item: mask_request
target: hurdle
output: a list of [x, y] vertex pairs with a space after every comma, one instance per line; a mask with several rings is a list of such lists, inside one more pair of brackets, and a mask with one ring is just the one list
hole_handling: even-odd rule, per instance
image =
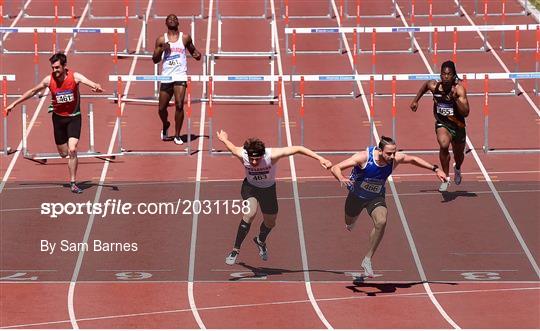
[[483, 105], [484, 127], [484, 138], [483, 151], [488, 154], [490, 153], [499, 154], [507, 154], [540, 153], [540, 149], [533, 148], [525, 149], [501, 149], [490, 147], [489, 142], [489, 79], [504, 79], [508, 78], [517, 80], [520, 79], [536, 79], [540, 78], [540, 72], [532, 72], [530, 73], [499, 74], [484, 74], [484, 96]]
[[7, 93], [8, 85], [7, 81], [16, 81], [16, 75], [0, 75], [2, 78], [2, 98], [3, 132], [3, 144], [2, 155], [6, 156], [14, 152], [9, 145], [8, 138], [8, 125], [7, 118], [8, 114], [3, 111], [8, 106], [7, 101], [8, 97]]
[[[300, 128], [300, 137], [301, 145], [305, 145], [304, 133], [305, 129], [304, 121], [305, 115], [305, 100], [306, 96], [305, 91], [305, 86], [306, 82], [350, 81], [355, 82], [362, 81], [370, 81], [370, 99], [369, 104], [370, 120], [369, 124], [370, 128], [370, 141], [373, 146], [374, 142], [374, 137], [373, 133], [375, 128], [374, 117], [375, 111], [374, 100], [375, 86], [374, 84], [375, 80], [382, 80], [384, 75], [356, 75], [292, 75], [289, 80], [299, 82], [300, 110], [299, 108]], [[348, 155], [356, 153], [358, 151], [348, 150], [333, 151], [317, 150], [315, 152], [322, 155]]]
[[59, 15], [59, 4], [60, 6], [59, 0], [54, 0], [52, 5], [53, 9], [53, 14], [49, 15], [31, 15], [26, 12], [26, 9], [23, 4], [22, 9], [23, 18], [48, 19], [54, 19], [55, 25], [59, 22], [59, 19], [70, 19], [74, 22], [82, 16], [75, 14], [75, 0], [69, 0], [70, 11], [71, 15]]
[[[222, 17], [218, 17], [218, 41], [217, 39], [218, 48], [216, 53], [208, 53], [205, 57], [205, 63], [206, 71], [211, 75], [215, 74], [216, 60], [221, 59], [267, 59], [269, 64], [269, 75], [273, 77], [275, 70], [275, 60], [276, 56], [275, 41], [275, 36], [273, 32], [274, 23], [276, 24], [274, 19], [269, 21], [270, 33], [270, 51], [224, 51], [222, 47], [222, 26], [223, 22]], [[276, 101], [274, 82], [276, 80], [271, 80], [254, 78], [254, 81], [270, 82], [269, 89], [269, 94], [265, 95], [212, 95], [214, 102], [269, 102], [271, 103]], [[217, 79], [212, 81], [212, 94], [215, 90], [214, 83], [222, 80]], [[244, 81], [242, 75], [232, 76], [237, 77], [237, 81]], [[244, 76], [264, 77], [260, 75], [246, 75]], [[229, 81], [235, 81], [232, 77]]]
[[523, 9], [519, 12], [512, 12], [510, 13], [506, 12], [506, 6], [507, 0], [501, 0], [501, 5], [502, 5], [500, 13], [489, 13], [488, 8], [488, 0], [482, 0], [482, 8], [483, 8], [482, 12], [479, 11], [478, 0], [474, 0], [474, 8], [473, 15], [477, 16], [481, 15], [498, 17], [513, 16], [523, 16], [531, 14], [528, 8], [528, 0], [523, 3], [519, 1]]
[[130, 19], [140, 19], [144, 16], [138, 14], [140, 11], [140, 0], [134, 0], [135, 4], [135, 14], [130, 15], [130, 0], [123, 0], [124, 8], [124, 15], [110, 16], [100, 16], [94, 15], [92, 7], [94, 0], [89, 0], [89, 10], [88, 14], [90, 19], [99, 20], [113, 20], [124, 19], [127, 27], [127, 21]]
[[[262, 79], [273, 82], [277, 81], [278, 87], [278, 95], [277, 99], [278, 103], [277, 112], [277, 129], [278, 147], [282, 147], [282, 137], [283, 115], [283, 81], [289, 77], [262, 76], [231, 76], [235, 78], [231, 81], [244, 82], [249, 82], [253, 81], [252, 78], [256, 81], [260, 81]], [[228, 76], [208, 76], [208, 114], [209, 136], [209, 155], [216, 156], [231, 155], [230, 151], [226, 151], [214, 149], [214, 126], [213, 122], [214, 115], [213, 84], [213, 80], [216, 79], [222, 81], [230, 81]], [[243, 79], [239, 78], [243, 77]]]
[[268, 5], [268, 0], [264, 0], [264, 10], [263, 14], [257, 15], [222, 15], [220, 11], [220, 0], [216, 0], [215, 9], [215, 13], [218, 20], [227, 19], [268, 19], [272, 17], [267, 13], [269, 12]]
[[289, 0], [281, 0], [280, 5], [280, 10], [282, 14], [282, 18], [285, 19], [285, 24], [288, 25], [289, 21], [289, 19], [318, 19], [327, 18], [331, 19], [336, 17], [333, 15], [332, 6], [332, 0], [328, 0], [328, 11], [326, 14], [316, 15], [290, 15], [289, 12]]
[[[202, 19], [206, 18], [204, 15], [204, 5], [203, 0], [200, 0], [200, 9], [198, 14], [187, 15], [179, 16], [177, 14], [178, 19], [186, 19], [191, 18]], [[165, 15], [159, 15], [155, 13], [152, 16], [152, 18], [157, 19], [166, 19], [167, 16]]]
[[[46, 164], [48, 159], [64, 159], [57, 152], [51, 153], [32, 153], [29, 151], [27, 139], [28, 135], [27, 128], [27, 106], [23, 104], [21, 113], [22, 115], [22, 152], [24, 158], [41, 164]], [[93, 105], [91, 102], [88, 106], [89, 135], [89, 147], [88, 151], [82, 152], [77, 152], [77, 157], [82, 158], [90, 158], [113, 159], [117, 156], [122, 155], [119, 153], [103, 153], [95, 151], [94, 146], [94, 120]]]
[[[238, 75], [220, 76], [216, 75], [214, 79], [208, 85], [212, 85], [212, 89], [208, 91], [207, 96], [203, 100], [208, 102], [210, 97], [212, 97], [213, 102], [255, 102], [272, 103], [276, 101], [275, 90], [274, 83], [275, 79], [266, 77], [274, 77], [274, 55], [263, 53], [259, 54], [255, 53], [238, 53], [234, 54], [208, 54], [205, 60], [210, 67], [209, 74], [214, 77], [216, 59], [223, 58], [245, 59], [250, 58], [261, 59], [268, 58], [269, 60], [270, 71], [269, 76], [261, 75]], [[269, 94], [265, 95], [233, 95], [215, 94], [215, 82], [226, 82], [269, 82]]]
[[[455, 11], [453, 13], [435, 14], [433, 12], [433, 0], [428, 0], [428, 14], [417, 14], [416, 11], [416, 0], [409, 0], [409, 6], [410, 10], [409, 14], [411, 18], [413, 23], [414, 23], [414, 18], [417, 17], [428, 17], [430, 20], [434, 17], [455, 17], [464, 16], [461, 12], [461, 0], [457, 0], [457, 3], [455, 7]], [[441, 3], [440, 1], [437, 3]]]
[[[182, 155], [186, 156], [191, 155], [192, 151], [191, 143], [192, 111], [192, 82], [197, 81], [204, 81], [204, 76], [175, 76], [153, 75], [109, 75], [109, 81], [113, 82], [117, 82], [117, 89], [118, 93], [117, 104], [117, 114], [116, 112], [118, 126], [117, 139], [117, 154], [124, 156], [175, 156]], [[187, 119], [187, 146], [185, 150], [179, 151], [178, 150], [172, 151], [168, 150], [158, 151], [142, 151], [124, 148], [121, 124], [122, 110], [121, 112], [122, 105], [126, 99], [121, 93], [123, 82], [137, 82], [174, 81], [187, 81], [186, 96], [187, 106], [185, 112]]]
[[339, 3], [338, 10], [341, 18], [345, 17], [349, 19], [350, 18], [355, 18], [357, 25], [360, 25], [360, 20], [363, 18], [393, 18], [393, 19], [397, 18], [397, 5], [396, 0], [392, 0], [392, 8], [390, 14], [361, 15], [362, 12], [361, 7], [362, 0], [355, 0], [355, 15], [349, 15], [349, 9], [351, 0], [340, 0]]

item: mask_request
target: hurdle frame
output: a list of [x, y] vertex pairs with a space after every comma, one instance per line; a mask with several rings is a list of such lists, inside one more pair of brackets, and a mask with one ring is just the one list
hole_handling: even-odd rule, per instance
[[340, 13], [340, 17], [344, 17], [348, 19], [352, 18], [356, 18], [358, 26], [360, 22], [360, 19], [365, 18], [392, 18], [394, 19], [398, 17], [397, 12], [397, 5], [396, 0], [392, 0], [392, 12], [389, 14], [364, 15], [361, 15], [360, 4], [362, 0], [355, 0], [356, 6], [355, 5], [356, 11], [356, 15], [349, 15], [349, 4], [352, 0], [344, 0], [344, 5], [342, 0], [340, 0], [340, 6], [338, 6], [338, 10]]
[[269, 9], [268, 8], [268, 0], [264, 0], [264, 13], [261, 15], [222, 15], [220, 11], [220, 0], [215, 0], [216, 4], [215, 5], [215, 14], [218, 19], [218, 20], [227, 19], [268, 19], [273, 18], [268, 13]]
[[[178, 19], [194, 18], [195, 19], [204, 19], [207, 17], [205, 16], [204, 15], [204, 4], [203, 0], [200, 0], [200, 10], [199, 14], [195, 15], [186, 15], [180, 16], [176, 15]], [[167, 16], [163, 15], [159, 15], [155, 13], [152, 16], [153, 19], [166, 19]]]
[[[187, 82], [186, 91], [186, 97], [187, 105], [185, 112], [187, 119], [187, 143], [185, 149], [176, 151], [166, 150], [146, 151], [142, 151], [130, 149], [126, 149], [124, 146], [121, 123], [122, 111], [122, 107], [125, 99], [120, 91], [122, 91], [123, 82], [128, 81], [166, 81], [173, 80], [173, 76], [155, 75], [141, 75], [137, 76], [121, 75], [109, 75], [109, 81], [116, 81], [118, 94], [117, 103], [116, 121], [118, 126], [117, 137], [117, 154], [123, 156], [190, 156], [192, 152], [191, 140], [192, 126], [191, 116], [192, 112], [192, 106], [191, 87], [193, 81], [200, 81], [199, 76], [184, 76], [174, 77], [174, 80], [184, 80]], [[135, 79], [130, 78], [135, 77]]]
[[[49, 159], [63, 159], [66, 157], [61, 157], [57, 152], [47, 153], [30, 153], [27, 140], [28, 135], [27, 128], [27, 109], [26, 105], [22, 105], [22, 109], [21, 113], [22, 117], [22, 148], [21, 150], [24, 158], [41, 164], [46, 164]], [[122, 154], [116, 153], [106, 153], [96, 152], [94, 148], [94, 131], [93, 108], [93, 104], [89, 103], [88, 107], [89, 133], [89, 150], [84, 152], [77, 151], [77, 158], [89, 158], [112, 159]]]
[[[228, 156], [233, 154], [228, 151], [219, 150], [214, 148], [214, 127], [213, 122], [214, 108], [213, 91], [213, 82], [214, 76], [208, 76], [208, 96], [209, 94], [208, 103], [208, 114], [209, 136], [208, 151], [210, 156]], [[282, 137], [283, 115], [283, 97], [284, 89], [283, 85], [284, 77], [280, 76], [277, 76], [278, 91], [277, 104], [278, 107], [277, 112], [277, 129], [278, 147], [282, 147]], [[273, 84], [276, 80], [276, 76], [272, 75], [269, 78]], [[244, 82], [248, 82], [251, 80], [240, 80]], [[221, 76], [221, 80], [227, 76]]]
[[504, 75], [508, 75], [510, 79], [514, 79], [517, 83], [518, 78], [525, 79], [534, 79], [538, 80], [540, 77], [540, 72], [533, 72], [531, 73], [522, 73], [500, 74], [484, 74], [484, 100], [483, 104], [484, 126], [484, 139], [482, 149], [487, 154], [533, 154], [540, 153], [540, 149], [536, 148], [507, 149], [501, 148], [494, 148], [489, 146], [489, 79], [498, 79], [498, 77], [502, 77]]
[[[515, 16], [523, 16], [530, 15], [528, 8], [528, 2], [529, 1], [525, 0], [525, 2], [518, 1], [523, 9], [521, 12], [516, 12], [506, 13], [505, 8], [506, 4], [506, 0], [502, 0], [502, 9], [501, 13], [488, 13], [488, 2], [485, 0], [482, 1], [483, 7], [484, 7], [482, 12], [479, 11], [478, 6], [478, 0], [474, 0], [474, 5], [473, 16], [479, 16], [481, 15], [494, 17]], [[525, 4], [525, 6], [522, 5]]]
[[289, 19], [322, 19], [327, 18], [331, 19], [335, 18], [332, 8], [332, 0], [328, 0], [328, 13], [325, 15], [289, 15], [289, 3], [288, 5], [289, 0], [281, 0], [280, 5], [280, 11], [282, 14], [282, 19], [285, 19], [285, 22], [287, 26], [289, 22]]
[[32, 19], [55, 19], [55, 25], [58, 23], [59, 19], [71, 19], [75, 21], [81, 17], [81, 15], [75, 15], [75, 11], [74, 0], [70, 0], [69, 4], [71, 11], [71, 15], [67, 16], [68, 15], [58, 15], [59, 7], [59, 0], [53, 0], [53, 15], [31, 15], [27, 13], [23, 3], [23, 5], [21, 9], [22, 17]]
[[[276, 23], [274, 18], [269, 20], [270, 32], [270, 51], [224, 51], [222, 48], [222, 27], [223, 21], [221, 15], [218, 18], [218, 48], [216, 53], [207, 53], [205, 56], [205, 67], [210, 76], [214, 76], [215, 72], [216, 60], [220, 59], [244, 59], [248, 58], [257, 59], [268, 59], [270, 68], [270, 76], [275, 76], [275, 60], [276, 56], [274, 26]], [[269, 95], [212, 95], [213, 102], [267, 102], [272, 103], [276, 101], [274, 82], [276, 80], [270, 80]], [[231, 75], [231, 77], [237, 77], [237, 81], [242, 81], [252, 79], [252, 81], [267, 81], [269, 80], [257, 78], [263, 75]], [[221, 80], [217, 79], [208, 84], [212, 84], [212, 93], [214, 93], [214, 83]], [[208, 101], [208, 95], [205, 95], [205, 101]], [[253, 17], [246, 17], [249, 19], [253, 19]], [[233, 17], [234, 20], [239, 17]], [[241, 18], [247, 18], [243, 16]]]
[[89, 8], [88, 15], [90, 19], [97, 20], [117, 20], [121, 19], [125, 20], [127, 26], [127, 20], [132, 19], [142, 19], [144, 16], [139, 14], [140, 8], [140, 0], [135, 0], [135, 14], [130, 16], [129, 11], [129, 4], [130, 0], [123, 0], [124, 5], [125, 13], [124, 15], [114, 16], [97, 16], [93, 14], [92, 10], [93, 10], [92, 6], [94, 0], [88, 0], [89, 4]]
[[[300, 144], [305, 145], [304, 122], [305, 112], [305, 100], [307, 96], [304, 92], [304, 86], [306, 81], [351, 81], [355, 83], [359, 81], [370, 81], [370, 98], [369, 103], [370, 119], [369, 123], [370, 129], [370, 144], [374, 145], [374, 136], [375, 122], [373, 118], [374, 116], [374, 85], [375, 79], [379, 80], [383, 80], [383, 75], [364, 75], [354, 74], [352, 75], [291, 75], [290, 80], [293, 82], [300, 82], [300, 94], [299, 92], [300, 104], [299, 114], [300, 122]], [[359, 151], [357, 150], [354, 151], [350, 150], [337, 150], [333, 151], [325, 150], [314, 150], [317, 154], [324, 155], [351, 155]]]
[[[265, 53], [258, 54], [252, 53], [240, 53], [230, 54], [207, 54], [206, 59], [210, 68], [208, 71], [210, 76], [217, 76], [208, 83], [212, 85], [212, 89], [207, 89], [208, 92], [202, 100], [208, 102], [211, 96], [214, 102], [255, 102], [272, 103], [276, 101], [274, 81], [275, 81], [272, 77], [276, 76], [274, 72], [274, 64], [275, 58], [273, 54], [269, 55]], [[263, 75], [215, 75], [215, 67], [216, 59], [220, 58], [258, 58], [262, 59], [269, 58], [270, 70], [270, 79], [268, 79]], [[220, 82], [226, 81], [233, 82], [270, 82], [269, 90], [270, 90], [268, 95], [222, 95], [215, 94], [215, 81]]]
[[415, 0], [409, 0], [409, 15], [412, 19], [412, 23], [413, 22], [415, 17], [419, 17], [423, 18], [427, 17], [431, 18], [432, 17], [457, 17], [464, 16], [464, 15], [461, 11], [462, 6], [461, 5], [461, 0], [456, 0], [457, 4], [455, 8], [455, 12], [453, 13], [437, 14], [433, 14], [433, 0], [428, 0], [428, 14], [417, 14], [416, 11], [416, 5]]

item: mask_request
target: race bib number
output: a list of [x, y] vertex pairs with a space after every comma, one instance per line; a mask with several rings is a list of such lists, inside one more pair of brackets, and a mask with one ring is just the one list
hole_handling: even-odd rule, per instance
[[363, 181], [360, 186], [360, 187], [366, 191], [373, 193], [380, 193], [382, 189], [383, 185], [374, 183]]
[[267, 175], [266, 174], [263, 174], [259, 175], [255, 175], [254, 174], [253, 179], [258, 181], [259, 180], [265, 180], [267, 179]]
[[438, 104], [437, 107], [437, 113], [443, 116], [453, 116], [454, 114], [453, 107], [446, 105], [442, 104]]
[[168, 66], [176, 66], [180, 64], [180, 59], [179, 55], [171, 55], [173, 56], [169, 56], [165, 57], [165, 61]]
[[74, 100], [74, 95], [72, 91], [65, 91], [57, 93], [56, 98], [56, 102], [60, 104], [73, 102]]

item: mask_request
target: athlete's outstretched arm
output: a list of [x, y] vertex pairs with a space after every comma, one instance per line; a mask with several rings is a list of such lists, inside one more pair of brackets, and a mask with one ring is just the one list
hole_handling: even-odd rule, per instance
[[243, 159], [242, 151], [243, 149], [242, 147], [236, 146], [228, 139], [228, 135], [225, 131], [221, 130], [215, 134], [217, 135], [217, 136], [220, 141], [223, 142], [226, 147], [231, 153], [242, 161]]
[[187, 34], [183, 36], [183, 41], [186, 48], [190, 53], [194, 59], [196, 59], [198, 62], [201, 58], [201, 54], [200, 53], [195, 47], [193, 43], [192, 37], [188, 34]]
[[331, 171], [335, 178], [342, 184], [349, 186], [354, 185], [349, 178], [343, 176], [342, 171], [348, 168], [358, 165], [362, 165], [366, 163], [368, 156], [366, 151], [362, 151], [353, 155], [349, 158], [331, 167]]
[[332, 163], [328, 160], [319, 155], [307, 148], [303, 146], [289, 146], [291, 147], [276, 148], [272, 148], [272, 153], [271, 158], [273, 163], [277, 162], [280, 158], [296, 154], [300, 154], [308, 156], [314, 159], [318, 160], [323, 168], [328, 169], [332, 166]]
[[50, 76], [46, 76], [40, 83], [28, 90], [24, 93], [19, 98], [14, 101], [4, 109], [5, 116], [6, 115], [8, 115], [11, 110], [19, 104], [29, 99], [49, 86], [50, 78]]
[[430, 163], [419, 157], [415, 156], [408, 155], [404, 153], [396, 153], [395, 159], [396, 165], [401, 164], [411, 164], [421, 168], [428, 169], [434, 171], [436, 175], [442, 182], [446, 181], [446, 174], [436, 165]]
[[77, 83], [81, 83], [91, 88], [93, 92], [103, 92], [101, 85], [90, 80], [83, 75], [77, 72], [75, 72], [74, 75], [75, 80]]

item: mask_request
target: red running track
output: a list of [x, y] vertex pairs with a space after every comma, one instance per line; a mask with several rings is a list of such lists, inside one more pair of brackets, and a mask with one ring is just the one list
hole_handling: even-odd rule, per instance
[[[345, 193], [315, 161], [300, 157], [280, 161], [278, 190], [280, 207], [278, 225], [269, 238], [270, 260], [262, 263], [247, 237], [238, 264], [230, 268], [222, 262], [232, 245], [239, 217], [230, 213], [203, 215], [113, 215], [103, 218], [77, 215], [54, 220], [38, 213], [41, 202], [81, 202], [114, 199], [132, 203], [238, 199], [243, 170], [232, 157], [207, 156], [208, 140], [199, 138], [192, 143], [201, 151], [188, 157], [125, 157], [110, 163], [87, 159], [82, 160], [78, 177], [89, 180], [83, 195], [75, 197], [62, 186], [66, 177], [65, 163], [58, 161], [43, 167], [14, 155], [2, 158], [2, 173], [9, 176], [2, 190], [2, 254], [1, 277], [2, 327], [83, 328], [414, 328], [539, 328], [538, 274], [533, 267], [539, 253], [537, 211], [529, 201], [538, 201], [538, 159], [534, 156], [482, 154], [481, 97], [470, 97], [472, 111], [467, 123], [471, 152], [466, 156], [463, 184], [442, 197], [432, 175], [404, 165], [394, 173], [394, 190], [388, 185], [389, 228], [374, 261], [379, 278], [353, 285], [351, 273], [357, 273], [371, 224], [364, 214], [352, 234], [345, 231], [341, 218]], [[305, 145], [315, 150], [360, 150], [370, 142], [367, 110], [363, 98], [351, 99], [310, 99], [306, 101]], [[514, 139], [519, 134], [538, 137], [537, 114], [524, 97], [492, 97], [490, 142], [497, 148], [538, 148], [534, 140]], [[248, 136], [259, 136], [271, 146], [277, 145], [277, 105], [215, 104], [212, 121], [215, 129], [224, 128], [238, 145]], [[130, 148], [172, 150], [177, 146], [156, 139], [160, 124], [153, 106], [127, 104], [122, 119], [125, 144]], [[435, 149], [429, 100], [422, 100], [420, 112], [412, 114], [407, 109], [410, 98], [398, 98], [397, 139], [403, 149]], [[269, 21], [225, 20], [223, 24], [223, 51], [267, 51], [270, 45]], [[137, 242], [138, 252], [40, 253], [39, 240], [80, 242]], [[298, 56], [297, 73], [351, 73], [351, 60], [345, 55]], [[36, 113], [28, 143], [35, 151], [52, 151], [49, 121], [44, 113], [47, 102], [27, 101], [31, 117]], [[494, 51], [481, 54], [458, 54], [459, 72], [503, 72], [495, 54], [511, 69], [512, 57]], [[108, 57], [71, 55], [69, 65], [104, 85], [108, 92], [115, 86], [105, 80], [114, 67]], [[428, 73], [420, 53], [409, 55], [385, 54], [377, 57], [378, 73]], [[115, 104], [96, 98], [96, 150], [107, 150], [113, 138]], [[215, 3], [206, 3], [205, 12], [211, 19], [197, 20], [196, 47], [203, 53], [217, 52]], [[284, 97], [285, 122], [282, 140], [287, 144], [300, 144], [298, 103], [286, 83]], [[267, 61], [217, 60], [216, 74], [267, 74]], [[2, 71], [33, 78], [32, 56], [4, 56]], [[263, 2], [220, 1], [222, 15], [248, 15], [263, 12]], [[276, 61], [276, 73], [291, 73], [291, 57], [285, 53], [284, 21], [275, 2], [280, 55]], [[377, 98], [375, 118], [378, 134], [391, 134], [390, 99]], [[193, 135], [208, 135], [209, 112], [206, 104], [193, 104]], [[119, 73], [152, 74], [148, 60], [121, 60]], [[327, 13], [326, 1], [313, 1], [311, 9], [291, 0], [290, 15]], [[264, 86], [216, 86], [220, 93], [262, 94]], [[336, 26], [337, 19], [290, 20], [290, 26]], [[380, 38], [381, 48], [406, 47], [410, 40], [392, 35]], [[317, 93], [350, 89], [350, 84], [312, 85], [305, 89]], [[402, 19], [363, 19], [363, 24], [371, 26], [404, 26]], [[365, 14], [388, 13], [390, 1], [366, 4]], [[10, 116], [10, 142], [20, 140], [18, 111]], [[149, 21], [148, 46], [163, 30], [163, 20]], [[130, 84], [128, 95], [151, 96], [150, 85]], [[122, 13], [122, 5], [97, 4], [95, 14]], [[81, 26], [122, 26], [123, 21], [84, 21]], [[52, 21], [22, 18], [16, 26], [51, 25]], [[465, 17], [437, 18], [438, 24], [470, 24]], [[135, 49], [140, 31], [140, 22], [133, 20], [130, 47]], [[303, 47], [333, 46], [319, 36], [304, 42]], [[10, 35], [5, 47], [29, 43], [24, 36]], [[152, 3], [151, 10], [161, 16], [172, 9], [164, 3]], [[370, 56], [361, 55], [359, 73], [371, 71]], [[29, 12], [50, 12], [45, 4], [31, 2]], [[189, 59], [190, 74], [202, 74], [201, 64]], [[400, 91], [417, 92], [417, 81], [400, 85]], [[186, 1], [184, 11], [198, 13], [198, 1]], [[22, 93], [30, 84], [20, 79], [11, 87]], [[40, 57], [40, 74], [48, 73], [46, 54]], [[464, 44], [482, 43], [472, 34], [461, 38]], [[513, 86], [507, 82], [491, 82], [493, 88], [503, 90]], [[531, 23], [529, 17], [507, 18], [509, 22]], [[92, 47], [92, 39], [76, 42], [77, 48]], [[425, 53], [426, 37], [417, 36], [417, 40]], [[193, 97], [201, 96], [202, 88], [194, 84]], [[465, 12], [472, 13], [472, 3], [463, 1]], [[344, 19], [342, 26], [353, 26], [355, 19]], [[407, 1], [399, 1], [400, 8], [406, 14]], [[536, 103], [529, 84], [522, 85]], [[376, 89], [388, 92], [389, 87], [378, 83]], [[85, 3], [76, 1], [76, 6], [82, 13]], [[525, 55], [522, 67], [532, 66]], [[508, 3], [508, 11], [517, 10], [515, 4]], [[511, 225], [523, 236], [521, 243]], [[437, 163], [436, 154], [425, 158]], [[337, 163], [342, 157], [330, 157]]]

